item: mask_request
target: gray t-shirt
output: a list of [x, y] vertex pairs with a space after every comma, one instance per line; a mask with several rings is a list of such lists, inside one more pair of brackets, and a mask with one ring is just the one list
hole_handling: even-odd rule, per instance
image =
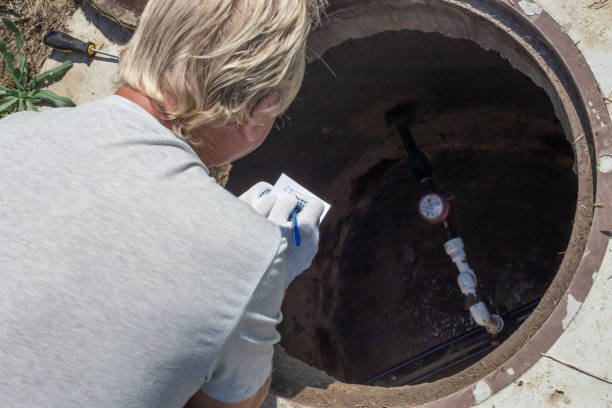
[[277, 227], [215, 183], [193, 150], [137, 105], [117, 95], [77, 107], [15, 114], [0, 120], [0, 407], [180, 407], [199, 389], [220, 400], [230, 402], [245, 400], [263, 385], [271, 370], [272, 345], [280, 339], [274, 327], [280, 320], [285, 275], [283, 256], [286, 245]]

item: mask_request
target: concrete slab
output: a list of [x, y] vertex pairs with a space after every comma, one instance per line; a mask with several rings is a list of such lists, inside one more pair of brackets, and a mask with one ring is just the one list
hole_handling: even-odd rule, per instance
[[[113, 93], [117, 87], [118, 78], [117, 73], [118, 65], [115, 59], [103, 57], [91, 57], [53, 51], [43, 66], [43, 70], [52, 68], [67, 60], [74, 61], [74, 66], [66, 75], [63, 80], [48, 88], [60, 95], [71, 98], [75, 103], [80, 104], [106, 96]], [[84, 40], [91, 41], [101, 50], [117, 54], [120, 50], [131, 38], [131, 34], [109, 19], [103, 16], [90, 6], [85, 4], [67, 21], [66, 26], [69, 32], [75, 36]]]
[[[612, 76], [609, 69], [612, 65], [612, 19], [612, 5], [606, 2], [591, 0], [564, 1], [554, 0], [536, 0], [536, 2], [554, 18], [565, 30], [585, 57], [605, 96], [610, 96], [612, 92]], [[601, 6], [596, 5], [601, 2]]]
[[[575, 309], [568, 310], [570, 321], [566, 331], [550, 349], [547, 353], [558, 360], [575, 366], [584, 371], [569, 367], [548, 357], [543, 357], [522, 376], [500, 392], [484, 400], [477, 406], [484, 408], [549, 407], [608, 408], [612, 406], [612, 346], [609, 341], [612, 336], [612, 310], [608, 307], [612, 290], [612, 239], [606, 251], [606, 256], [601, 269], [596, 271], [594, 284], [586, 300]], [[599, 379], [586, 373], [592, 373], [605, 380]], [[505, 367], [509, 371], [513, 367]]]
[[589, 376], [579, 373], [572, 369], [549, 359], [544, 358], [539, 361], [520, 379], [477, 406], [484, 408], [548, 407], [603, 408], [609, 408], [612, 403], [612, 395], [610, 385]]
[[608, 306], [612, 300], [612, 241], [606, 252], [606, 256], [603, 267], [596, 274], [594, 284], [589, 295], [576, 313], [563, 336], [554, 345], [547, 353], [563, 361], [570, 361], [584, 369], [612, 379], [612, 365], [609, 361], [612, 357], [612, 348], [610, 326], [612, 319], [612, 312]]

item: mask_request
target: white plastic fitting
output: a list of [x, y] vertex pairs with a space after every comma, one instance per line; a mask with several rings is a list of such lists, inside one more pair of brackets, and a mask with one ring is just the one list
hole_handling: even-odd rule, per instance
[[464, 244], [461, 238], [457, 237], [446, 242], [444, 245], [446, 252], [457, 266], [461, 273], [465, 268], [469, 269], [469, 266], [467, 264], [466, 255], [464, 249]]
[[[457, 266], [459, 273], [457, 280], [461, 292], [465, 295], [471, 294], [475, 296], [476, 294], [477, 279], [475, 273], [470, 267], [467, 261], [462, 239], [458, 237], [447, 241], [444, 245], [446, 252]], [[481, 301], [468, 308], [475, 322], [479, 325], [485, 327], [488, 332], [492, 334], [496, 334], [503, 330], [504, 324], [503, 319], [499, 316], [495, 314], [490, 314], [485, 304]]]
[[454, 238], [454, 239], [447, 241], [444, 245], [446, 252], [457, 266], [459, 273], [457, 280], [460, 290], [465, 295], [470, 294], [476, 294], [477, 279], [475, 273], [470, 267], [466, 259], [466, 255], [464, 249], [464, 244], [461, 238]]
[[479, 325], [485, 327], [488, 332], [492, 334], [496, 334], [502, 331], [504, 326], [503, 319], [499, 316], [495, 314], [490, 314], [485, 304], [481, 301], [468, 308], [475, 322]]
[[471, 294], [476, 294], [476, 290], [477, 282], [475, 274], [471, 271], [465, 271], [458, 274], [457, 281], [462, 294], [466, 295]]

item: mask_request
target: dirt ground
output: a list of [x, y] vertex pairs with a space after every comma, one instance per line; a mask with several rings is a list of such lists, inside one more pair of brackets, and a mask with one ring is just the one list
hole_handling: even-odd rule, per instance
[[[0, 0], [0, 15], [11, 19], [20, 29], [24, 38], [24, 44], [31, 78], [39, 73], [45, 59], [49, 54], [49, 49], [42, 42], [42, 37], [47, 30], [60, 30], [67, 18], [68, 18], [84, 0]], [[0, 25], [0, 38], [4, 39], [12, 50], [16, 51], [13, 34], [4, 25]], [[5, 62], [0, 63], [0, 85], [12, 88], [12, 82], [5, 69]]]

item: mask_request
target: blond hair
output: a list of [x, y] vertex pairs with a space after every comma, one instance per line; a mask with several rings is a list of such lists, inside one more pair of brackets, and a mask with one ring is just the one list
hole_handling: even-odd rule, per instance
[[275, 115], [282, 113], [296, 96], [304, 75], [306, 40], [310, 31], [319, 21], [320, 11], [327, 0], [149, 0], [131, 41], [121, 54], [120, 70], [121, 82], [143, 93], [153, 101], [163, 118], [169, 121], [177, 135], [193, 142], [190, 131], [202, 125], [221, 126], [246, 123], [254, 106], [264, 98], [279, 93], [278, 102], [268, 109]]

